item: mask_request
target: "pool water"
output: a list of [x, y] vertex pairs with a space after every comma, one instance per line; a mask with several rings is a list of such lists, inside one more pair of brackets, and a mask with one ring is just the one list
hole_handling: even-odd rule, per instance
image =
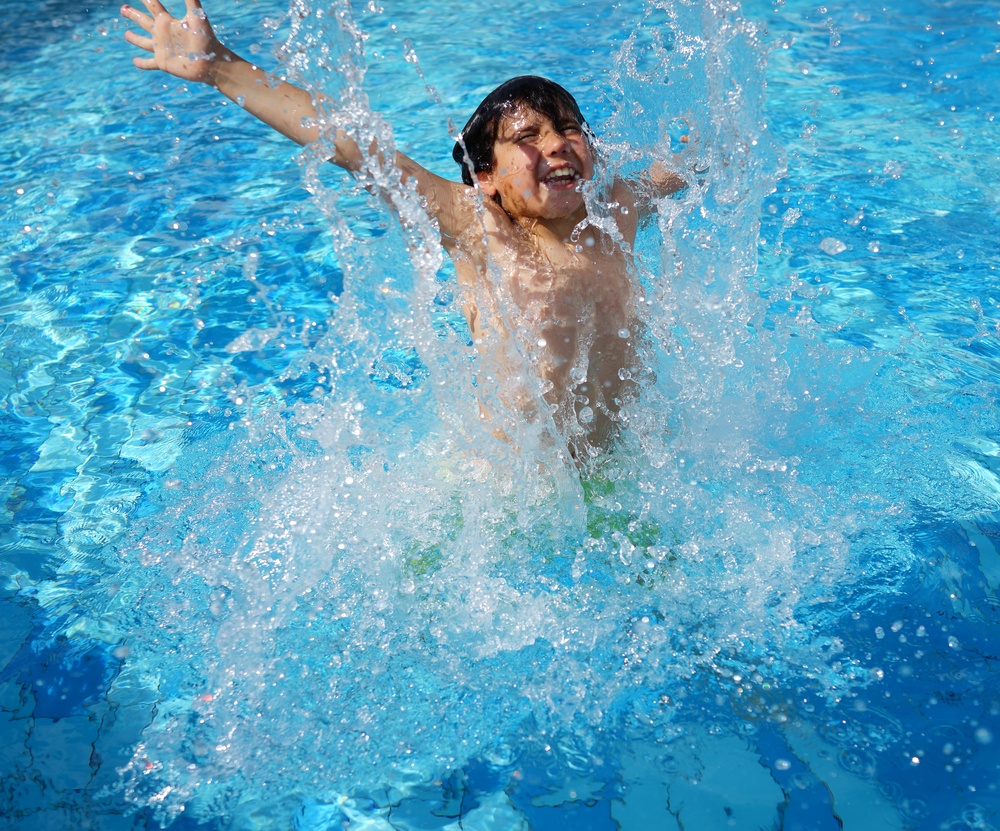
[[11, 829], [589, 829], [987, 829], [1000, 827], [1000, 417], [1000, 279], [995, 242], [1000, 221], [1000, 15], [990, 4], [953, 3], [647, 2], [403, 3], [218, 2], [207, 9], [224, 40], [338, 99], [335, 114], [449, 177], [453, 132], [492, 87], [516, 73], [546, 74], [573, 90], [596, 131], [605, 168], [623, 170], [676, 153], [694, 181], [639, 238], [636, 273], [646, 295], [643, 391], [619, 448], [581, 475], [558, 460], [547, 424], [524, 424], [497, 405], [517, 439], [517, 453], [479, 423], [478, 398], [504, 395], [468, 342], [452, 274], [418, 205], [396, 192], [405, 225], [361, 187], [205, 91], [133, 69], [115, 8], [13, 0], [0, 44], [3, 259], [0, 263], [0, 388], [3, 392], [0, 650], [0, 814]]

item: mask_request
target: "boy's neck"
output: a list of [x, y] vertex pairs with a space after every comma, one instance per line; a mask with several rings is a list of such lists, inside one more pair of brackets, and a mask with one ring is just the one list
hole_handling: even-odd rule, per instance
[[548, 218], [521, 218], [511, 217], [512, 220], [531, 236], [548, 241], [569, 244], [574, 230], [587, 216], [586, 209], [582, 209], [569, 217]]

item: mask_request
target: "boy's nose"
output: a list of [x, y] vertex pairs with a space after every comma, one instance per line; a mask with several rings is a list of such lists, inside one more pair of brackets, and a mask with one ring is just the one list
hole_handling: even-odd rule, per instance
[[546, 133], [543, 139], [543, 149], [546, 154], [552, 154], [562, 152], [568, 145], [566, 138], [559, 132], [553, 130]]

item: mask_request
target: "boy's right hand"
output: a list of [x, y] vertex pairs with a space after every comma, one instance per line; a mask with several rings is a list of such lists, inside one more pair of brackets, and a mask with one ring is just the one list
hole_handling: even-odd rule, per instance
[[186, 0], [186, 15], [181, 19], [174, 18], [158, 0], [141, 0], [150, 14], [144, 13], [128, 5], [121, 7], [121, 15], [134, 22], [150, 36], [144, 37], [130, 30], [126, 31], [125, 38], [129, 43], [151, 53], [152, 57], [134, 57], [133, 62], [136, 67], [146, 70], [161, 70], [185, 80], [213, 84], [216, 61], [222, 58], [225, 49], [216, 37], [199, 0]]

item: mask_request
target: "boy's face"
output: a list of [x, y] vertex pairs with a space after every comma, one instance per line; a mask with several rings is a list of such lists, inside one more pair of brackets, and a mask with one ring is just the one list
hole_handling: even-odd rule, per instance
[[515, 219], [555, 219], [575, 217], [585, 210], [581, 182], [594, 176], [594, 158], [587, 136], [581, 124], [571, 117], [545, 115], [523, 107], [504, 117], [500, 125], [493, 152], [494, 162], [492, 171], [484, 171], [477, 174], [482, 189], [490, 198], [499, 195], [503, 208]]

